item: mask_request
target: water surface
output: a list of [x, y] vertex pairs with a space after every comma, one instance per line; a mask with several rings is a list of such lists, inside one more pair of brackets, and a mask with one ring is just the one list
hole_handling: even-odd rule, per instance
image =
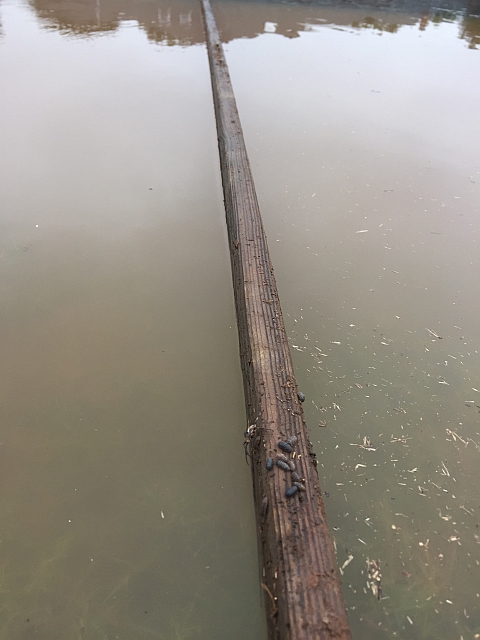
[[1, 367], [0, 564], [2, 588], [0, 638], [12, 639], [215, 638], [264, 638], [250, 477], [243, 453], [244, 412], [233, 304], [207, 58], [202, 47], [153, 46], [135, 23], [122, 24], [116, 33], [84, 38], [45, 28], [26, 5], [11, 3], [2, 5], [3, 38], [0, 44], [2, 171], [0, 237], [2, 363]]
[[[244, 410], [208, 68], [198, 5], [192, 2], [104, 3], [10, 2], [1, 4], [0, 56], [2, 168], [0, 235], [2, 366], [1, 499], [2, 639], [265, 638], [249, 472], [243, 454]], [[337, 552], [354, 638], [473, 638], [480, 633], [480, 547], [478, 483], [480, 383], [478, 305], [479, 64], [479, 21], [475, 5], [446, 4], [440, 9], [405, 3], [388, 7], [218, 2], [213, 7], [222, 32], [275, 269], [312, 440], [321, 462], [318, 469]], [[367, 570], [371, 560], [380, 561], [382, 599], [373, 594]]]
[[[275, 24], [267, 25], [269, 32], [253, 40], [237, 40], [228, 44], [228, 58], [246, 135], [301, 388], [307, 394], [306, 413], [317, 455], [329, 522], [335, 536], [339, 566], [344, 566], [343, 584], [354, 637], [471, 638], [480, 633], [479, 582], [480, 546], [478, 485], [480, 384], [478, 279], [479, 123], [477, 112], [480, 58], [462, 37], [459, 18], [446, 22], [404, 24], [396, 30], [378, 30], [357, 10], [342, 26], [313, 21], [292, 40], [275, 34]], [[370, 560], [380, 560], [383, 599], [376, 599], [368, 574]], [[377, 25], [387, 21], [377, 13]]]

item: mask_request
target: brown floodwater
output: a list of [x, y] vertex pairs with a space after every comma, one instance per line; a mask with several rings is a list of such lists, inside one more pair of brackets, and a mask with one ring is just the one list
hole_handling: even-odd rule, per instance
[[[265, 639], [250, 474], [242, 448], [245, 416], [208, 65], [197, 2], [68, 2], [7, 0], [0, 4], [0, 139], [2, 144], [0, 198], [0, 405], [0, 640], [148, 640]], [[480, 9], [474, 4], [444, 3], [441, 9], [403, 3], [387, 7], [223, 1], [212, 4], [223, 37], [274, 265], [311, 437], [320, 461], [319, 472], [354, 638], [453, 639], [480, 637], [480, 462], [479, 195]], [[381, 566], [381, 600], [373, 593], [369, 571], [373, 559]]]

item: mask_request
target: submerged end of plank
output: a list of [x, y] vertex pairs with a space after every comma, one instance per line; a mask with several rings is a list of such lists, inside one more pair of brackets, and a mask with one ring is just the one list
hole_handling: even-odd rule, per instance
[[203, 11], [213, 90], [231, 260], [248, 425], [247, 434], [251, 458], [257, 523], [259, 537], [262, 587], [265, 594], [269, 639], [274, 640], [347, 640], [351, 638], [332, 539], [327, 525], [314, 454], [304, 419], [272, 267], [228, 69], [209, 0], [201, 0]]

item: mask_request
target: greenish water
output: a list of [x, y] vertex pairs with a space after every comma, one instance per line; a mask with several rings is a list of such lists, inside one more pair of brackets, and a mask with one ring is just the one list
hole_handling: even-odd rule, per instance
[[[0, 3], [0, 126], [2, 183], [0, 187], [0, 403], [0, 638], [7, 640], [215, 639], [265, 637], [249, 471], [243, 454], [244, 409], [208, 65], [197, 3], [9, 2]], [[344, 591], [354, 638], [465, 639], [480, 635], [480, 545], [478, 484], [480, 452], [479, 271], [477, 242], [479, 166], [479, 21], [470, 8], [378, 10], [361, 7], [221, 2], [213, 5], [226, 50], [257, 188], [312, 439], [321, 462], [318, 468], [329, 520], [343, 572]], [[380, 560], [383, 598], [379, 601], [367, 585], [369, 560]]]
[[[306, 417], [321, 464], [319, 470], [329, 522], [335, 536], [339, 566], [344, 565], [343, 585], [354, 638], [475, 638], [480, 632], [480, 531], [478, 486], [480, 454], [479, 263], [478, 253], [480, 164], [478, 150], [480, 131], [478, 115], [480, 56], [461, 37], [460, 20], [436, 24], [401, 25], [394, 33], [352, 26], [358, 19], [342, 26], [312, 24], [294, 40], [269, 33], [254, 40], [237, 40], [228, 44], [228, 59], [246, 135], [300, 385], [306, 396]], [[368, 561], [380, 560], [383, 597], [379, 602], [368, 585]]]

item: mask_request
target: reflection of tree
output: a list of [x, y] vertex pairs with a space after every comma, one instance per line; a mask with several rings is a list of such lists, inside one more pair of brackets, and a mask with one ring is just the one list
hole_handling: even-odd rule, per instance
[[422, 31], [426, 30], [427, 25], [428, 27], [429, 17], [429, 12], [427, 12], [423, 14], [420, 21], [419, 30]]
[[476, 49], [480, 44], [480, 0], [468, 0], [467, 11], [462, 21], [461, 36], [459, 36], [469, 42], [469, 48]]
[[434, 14], [431, 19], [433, 24], [439, 24], [445, 22], [450, 23], [454, 23], [458, 18], [458, 12], [450, 10], [444, 10], [436, 10]]
[[384, 22], [382, 18], [375, 18], [370, 16], [366, 16], [363, 21], [359, 22], [353, 22], [351, 27], [358, 28], [368, 28], [382, 32], [395, 33], [399, 30], [399, 25], [396, 23], [388, 23]]
[[114, 16], [103, 17], [100, 8], [100, 0], [92, 2], [69, 2], [42, 0], [31, 0], [31, 5], [47, 29], [57, 29], [64, 33], [74, 34], [80, 36], [99, 35], [105, 32], [111, 32], [116, 30], [119, 25], [119, 15]]
[[469, 49], [476, 49], [480, 44], [480, 16], [470, 16], [468, 15], [463, 18], [461, 32], [460, 37], [466, 40], [469, 44]]
[[[467, 15], [462, 11], [455, 11], [448, 9], [437, 9], [433, 15], [426, 11], [421, 16], [419, 22], [419, 30], [425, 31], [429, 23], [433, 25], [438, 25], [442, 23], [452, 23], [461, 22], [461, 27], [460, 38], [465, 39], [469, 44], [469, 48], [476, 49], [480, 44], [480, 0], [471, 0], [469, 6]], [[381, 32], [395, 33], [401, 28], [399, 24], [392, 22], [388, 22], [380, 18], [367, 16], [361, 21], [352, 22], [352, 27], [362, 29], [370, 29]]]
[[[263, 32], [267, 23], [275, 24], [275, 33], [293, 39], [320, 21], [325, 24], [372, 30], [379, 33], [397, 33], [403, 25], [418, 25], [421, 32], [431, 25], [462, 20], [461, 37], [468, 41], [471, 48], [476, 48], [479, 43], [479, 22], [480, 0], [441, 0], [434, 10], [417, 0], [388, 0], [388, 8], [382, 5], [382, 0], [376, 0], [377, 5], [374, 9], [369, 2], [358, 0], [354, 6], [344, 1], [327, 4], [322, 0], [314, 0], [305, 4], [275, 0], [224, 0], [215, 2], [214, 9], [222, 39], [226, 42], [243, 37], [252, 38]], [[46, 28], [85, 37], [114, 32], [124, 21], [135, 21], [151, 41], [172, 45], [187, 45], [205, 42], [199, 0], [29, 0], [32, 7], [40, 18]], [[371, 8], [363, 20], [354, 20], [362, 6]]]
[[79, 36], [91, 36], [116, 31], [124, 21], [135, 21], [146, 33], [150, 40], [167, 44], [193, 44], [204, 40], [199, 4], [193, 0], [174, 0], [171, 7], [168, 0], [159, 0], [152, 2], [146, 0], [135, 2], [128, 0], [79, 0], [75, 1], [55, 0], [30, 0], [30, 4], [47, 28]]
[[466, 11], [440, 10], [436, 10], [431, 20], [433, 24], [437, 25], [445, 22], [450, 23], [458, 22], [461, 24], [460, 37], [468, 42], [471, 49], [476, 49], [480, 42], [480, 0], [471, 0], [468, 5]]

